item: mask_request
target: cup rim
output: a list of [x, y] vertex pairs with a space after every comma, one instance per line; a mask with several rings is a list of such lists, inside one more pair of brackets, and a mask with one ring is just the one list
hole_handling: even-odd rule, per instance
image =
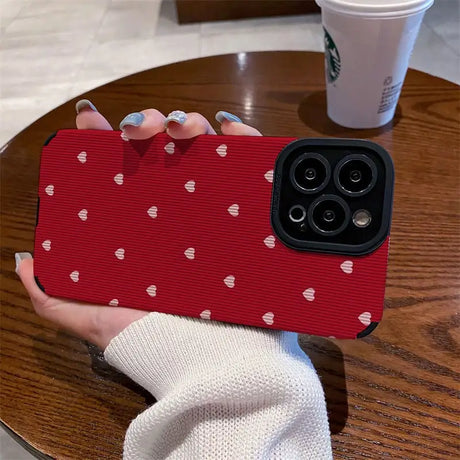
[[399, 18], [414, 15], [425, 11], [433, 5], [434, 0], [394, 0], [390, 2], [387, 0], [316, 0], [316, 3], [322, 8], [338, 13], [353, 16], [382, 19], [387, 18]]

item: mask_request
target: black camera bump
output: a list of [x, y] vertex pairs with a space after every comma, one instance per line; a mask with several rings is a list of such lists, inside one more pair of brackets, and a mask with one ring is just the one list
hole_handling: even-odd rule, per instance
[[286, 146], [278, 156], [274, 171], [271, 217], [272, 226], [276, 234], [285, 245], [293, 249], [356, 255], [368, 254], [380, 246], [389, 234], [392, 206], [394, 174], [393, 165], [390, 155], [380, 146], [370, 141], [342, 139], [299, 139]]

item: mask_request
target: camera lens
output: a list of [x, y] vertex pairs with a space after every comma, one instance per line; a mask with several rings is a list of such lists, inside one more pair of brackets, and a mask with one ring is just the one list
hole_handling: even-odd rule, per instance
[[313, 180], [316, 178], [317, 172], [316, 174], [316, 169], [312, 167], [308, 168], [307, 168], [305, 172], [305, 179], [308, 180]]
[[355, 183], [360, 181], [362, 177], [362, 175], [360, 171], [358, 170], [352, 170], [350, 174], [350, 180]]
[[336, 185], [341, 192], [350, 196], [362, 196], [371, 190], [374, 186], [377, 180], [377, 169], [375, 164], [371, 159], [364, 155], [360, 154], [355, 154], [353, 155], [349, 155], [339, 162], [334, 173], [334, 180]]
[[306, 216], [306, 212], [304, 207], [300, 205], [295, 205], [290, 208], [289, 213], [289, 218], [292, 222], [296, 223], [300, 222], [304, 220]]
[[329, 210], [324, 211], [323, 216], [323, 220], [328, 223], [330, 223], [334, 221], [335, 219], [335, 213], [331, 209], [327, 209]]
[[323, 195], [314, 201], [311, 205], [308, 211], [308, 221], [312, 229], [318, 234], [331, 236], [336, 235], [343, 231], [347, 226], [350, 220], [350, 211], [346, 202], [341, 198], [335, 195]]
[[303, 154], [295, 160], [290, 169], [290, 175], [291, 181], [297, 190], [307, 194], [315, 193], [324, 189], [329, 181], [331, 173], [329, 162], [320, 154], [312, 152], [308, 152]]

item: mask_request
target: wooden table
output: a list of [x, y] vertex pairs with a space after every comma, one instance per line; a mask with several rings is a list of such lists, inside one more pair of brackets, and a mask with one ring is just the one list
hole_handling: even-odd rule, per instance
[[[268, 135], [358, 137], [376, 140], [393, 154], [396, 172], [395, 204], [384, 321], [371, 336], [355, 341], [340, 341], [303, 336], [300, 341], [317, 366], [326, 390], [335, 458], [449, 459], [459, 458], [458, 350], [459, 204], [459, 86], [411, 69], [408, 74], [394, 122], [385, 128], [356, 132], [334, 125], [325, 114], [323, 55], [316, 53], [294, 52], [266, 52], [212, 57], [188, 61], [142, 72], [103, 86], [86, 94], [116, 127], [126, 113], [153, 106], [166, 113], [175, 109], [201, 112], [211, 120], [219, 108], [235, 113]], [[1, 421], [37, 455], [86, 460], [120, 458], [124, 433], [130, 421], [154, 399], [126, 378], [108, 367], [96, 348], [59, 330], [35, 315], [28, 297], [14, 272], [14, 252], [33, 249], [37, 185], [40, 151], [45, 138], [57, 129], [74, 127], [74, 104], [81, 96], [55, 109], [12, 139], [1, 155], [2, 256], [1, 363]]]

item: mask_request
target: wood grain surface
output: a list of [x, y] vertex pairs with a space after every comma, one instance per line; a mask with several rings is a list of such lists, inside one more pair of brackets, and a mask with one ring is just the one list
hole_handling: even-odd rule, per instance
[[[325, 110], [323, 56], [317, 53], [295, 52], [266, 52], [212, 57], [179, 63], [135, 74], [103, 86], [85, 94], [116, 127], [125, 114], [152, 106], [166, 113], [175, 109], [201, 112], [211, 120], [220, 108], [236, 114], [268, 135], [367, 138], [382, 144], [393, 156], [396, 174], [394, 213], [384, 320], [371, 336], [355, 341], [342, 341], [303, 336], [300, 342], [317, 367], [326, 390], [335, 459], [459, 459], [459, 281], [459, 86], [411, 69], [408, 74], [394, 121], [381, 129], [361, 131], [344, 129], [328, 120]], [[61, 459], [115, 459], [121, 456], [123, 438], [129, 422], [154, 399], [105, 363], [98, 349], [38, 318], [14, 270], [14, 252], [33, 250], [37, 186], [40, 152], [44, 140], [57, 129], [74, 127], [76, 97], [38, 120], [10, 141], [1, 153], [1, 406], [1, 420], [27, 444], [42, 454]]]

